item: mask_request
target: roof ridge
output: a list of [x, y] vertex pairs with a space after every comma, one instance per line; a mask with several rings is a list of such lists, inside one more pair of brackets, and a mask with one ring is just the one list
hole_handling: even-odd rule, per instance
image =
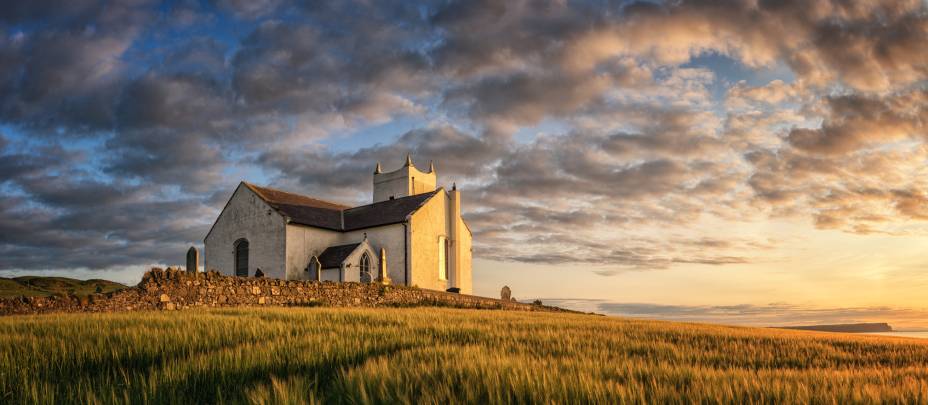
[[396, 198], [389, 200], [380, 201], [364, 205], [357, 206], [353, 207], [349, 207], [346, 211], [351, 210], [373, 206], [378, 204], [382, 204], [389, 203], [393, 201], [398, 201], [406, 199], [409, 199], [417, 197], [421, 197], [427, 195], [433, 195], [444, 189], [440, 187], [432, 191], [424, 193], [417, 194]]
[[266, 190], [290, 195], [302, 198], [313, 200], [324, 203], [337, 206], [342, 207], [339, 211], [352, 208], [351, 206], [341, 203], [321, 199], [314, 197], [269, 187], [256, 185], [245, 181], [241, 182], [257, 194], [266, 201], [273, 200], [262, 193], [262, 190]]
[[363, 242], [357, 242], [353, 243], [348, 243], [336, 245], [332, 245], [327, 247], [326, 249], [331, 248], [336, 248], [352, 246], [356, 246], [361, 244]]

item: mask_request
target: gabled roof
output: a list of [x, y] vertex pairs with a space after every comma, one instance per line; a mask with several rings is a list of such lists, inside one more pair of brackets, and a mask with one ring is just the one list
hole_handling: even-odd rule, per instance
[[426, 193], [394, 199], [357, 207], [351, 207], [306, 196], [254, 185], [249, 183], [242, 182], [269, 205], [288, 219], [292, 223], [338, 231], [348, 231], [404, 222], [408, 216], [417, 210], [441, 189]]
[[377, 226], [404, 222], [408, 216], [418, 210], [427, 201], [442, 189], [439, 189], [431, 192], [393, 199], [362, 206], [352, 208], [344, 210], [344, 230], [347, 231]]
[[356, 250], [362, 243], [356, 243], [344, 245], [332, 246], [325, 249], [320, 255], [318, 259], [323, 269], [340, 267], [342, 262]]
[[301, 195], [264, 187], [260, 187], [243, 181], [243, 184], [251, 190], [269, 205], [283, 215], [295, 222], [332, 230], [341, 230], [341, 211], [348, 208], [348, 206], [321, 200]]

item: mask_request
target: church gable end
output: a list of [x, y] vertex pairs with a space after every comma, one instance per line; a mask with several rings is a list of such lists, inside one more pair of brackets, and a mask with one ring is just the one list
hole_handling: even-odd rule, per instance
[[282, 271], [284, 263], [284, 218], [244, 183], [240, 183], [226, 204], [204, 240], [205, 250], [205, 268], [218, 270], [231, 275], [236, 266], [236, 257], [243, 258], [245, 253], [241, 248], [243, 242], [247, 242], [247, 274], [252, 277], [259, 268], [267, 277], [282, 278], [286, 277]]

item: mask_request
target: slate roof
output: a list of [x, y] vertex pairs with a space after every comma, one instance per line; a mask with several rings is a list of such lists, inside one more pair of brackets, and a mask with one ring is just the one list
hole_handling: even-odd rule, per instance
[[404, 197], [352, 208], [348, 206], [317, 199], [310, 197], [244, 183], [248, 187], [273, 208], [289, 219], [293, 223], [332, 230], [341, 231], [349, 231], [378, 226], [404, 222], [408, 216], [414, 212], [439, 191], [440, 189], [427, 193]]
[[341, 263], [362, 243], [355, 243], [345, 245], [331, 246], [325, 249], [318, 258], [323, 269], [340, 267]]
[[431, 192], [389, 200], [367, 205], [351, 208], [344, 211], [344, 230], [347, 231], [377, 226], [404, 222], [407, 216], [413, 213], [440, 190], [436, 190]]

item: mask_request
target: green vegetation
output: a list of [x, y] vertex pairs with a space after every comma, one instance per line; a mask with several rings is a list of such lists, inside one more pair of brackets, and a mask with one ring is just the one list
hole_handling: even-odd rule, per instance
[[573, 403], [674, 402], [783, 403], [928, 402], [928, 342], [908, 339], [630, 320], [585, 315], [425, 308], [408, 309], [252, 308], [238, 309], [100, 314], [72, 314], [0, 317], [0, 403], [124, 403], [128, 402], [173, 403], [246, 402], [263, 403], [448, 403]]
[[49, 296], [55, 294], [71, 294], [79, 296], [84, 296], [98, 292], [105, 293], [125, 288], [125, 285], [110, 281], [98, 279], [86, 280], [80, 280], [62, 277], [21, 276], [13, 278], [6, 278], [0, 277], [0, 298], [4, 298], [24, 296]]

